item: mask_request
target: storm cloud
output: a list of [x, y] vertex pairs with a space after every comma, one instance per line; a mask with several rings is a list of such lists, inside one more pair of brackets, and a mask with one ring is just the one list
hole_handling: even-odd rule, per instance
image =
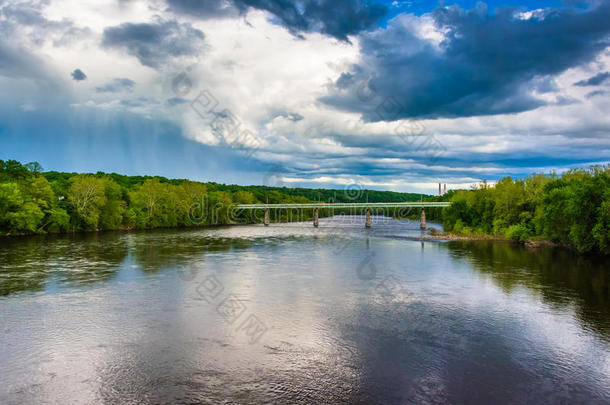
[[[502, 9], [490, 14], [484, 5], [465, 11], [456, 6], [436, 9], [430, 16], [437, 31], [443, 38], [437, 43], [421, 36], [408, 17], [399, 17], [392, 20], [387, 28], [361, 35], [361, 61], [339, 76], [322, 101], [339, 109], [361, 113], [365, 121], [390, 121], [402, 118], [424, 118], [457, 117], [514, 113], [535, 109], [550, 102], [539, 99], [538, 94], [548, 92], [553, 86], [546, 85], [541, 88], [540, 83], [552, 83], [551, 78], [571, 68], [591, 61], [610, 44], [610, 3], [606, 3], [582, 13], [567, 9], [550, 9], [526, 16], [513, 9]], [[390, 105], [375, 109], [366, 102], [367, 95], [373, 92], [385, 99]]]
[[574, 85], [583, 87], [586, 86], [595, 86], [603, 84], [603, 83], [609, 79], [610, 79], [610, 72], [601, 72], [596, 75], [588, 79], [579, 81], [575, 83], [574, 84]]
[[387, 7], [382, 4], [372, 2], [365, 0], [306, 0], [302, 1], [278, 0], [209, 0], [205, 1], [183, 0], [168, 0], [170, 10], [183, 14], [195, 15], [202, 18], [232, 17], [246, 14], [249, 9], [257, 9], [266, 11], [272, 14], [276, 23], [280, 24], [296, 35], [301, 32], [317, 31], [331, 36], [343, 41], [348, 41], [348, 35], [353, 35], [376, 26], [377, 22], [387, 14]]
[[76, 68], [71, 74], [71, 77], [76, 81], [82, 81], [87, 79], [87, 75], [80, 69]]
[[180, 23], [174, 20], [157, 19], [155, 23], [124, 23], [117, 26], [104, 28], [102, 46], [109, 48], [125, 49], [127, 53], [137, 58], [145, 66], [156, 68], [175, 57], [198, 55], [202, 50], [203, 41], [205, 37], [203, 32], [188, 23]]

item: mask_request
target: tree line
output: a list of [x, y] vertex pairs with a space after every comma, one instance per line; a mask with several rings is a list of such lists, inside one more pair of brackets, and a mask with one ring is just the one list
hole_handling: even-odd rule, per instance
[[[236, 213], [230, 208], [234, 204], [269, 203], [302, 203], [335, 201], [339, 202], [386, 201], [416, 201], [422, 197], [418, 194], [401, 193], [367, 190], [335, 190], [253, 186], [224, 185], [212, 182], [204, 183], [181, 179], [169, 179], [157, 176], [129, 176], [113, 173], [78, 174], [53, 171], [45, 172], [37, 162], [23, 164], [15, 160], [0, 161], [0, 234], [33, 234], [81, 231], [178, 227], [254, 222], [263, 218], [253, 218], [251, 212]], [[292, 219], [291, 213], [279, 212], [271, 219], [279, 221]], [[304, 220], [312, 217], [312, 210], [299, 213], [298, 219]], [[320, 216], [329, 215], [329, 212], [320, 212]]]
[[484, 181], [473, 189], [452, 191], [440, 198], [429, 199], [451, 201], [452, 205], [448, 208], [426, 211], [429, 218], [442, 219], [445, 231], [461, 234], [479, 234], [495, 235], [519, 241], [536, 240], [542, 239], [571, 246], [581, 252], [593, 252], [610, 254], [610, 165], [608, 166], [593, 166], [588, 169], [572, 169], [560, 175], [553, 173], [549, 175], [534, 174], [523, 179], [502, 178], [493, 187]]

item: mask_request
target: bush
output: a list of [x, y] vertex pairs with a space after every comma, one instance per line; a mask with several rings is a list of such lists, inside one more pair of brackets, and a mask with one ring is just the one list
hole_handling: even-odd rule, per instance
[[521, 224], [513, 225], [509, 226], [505, 233], [505, 237], [509, 239], [523, 242], [532, 237], [531, 233], [525, 224], [519, 223]]

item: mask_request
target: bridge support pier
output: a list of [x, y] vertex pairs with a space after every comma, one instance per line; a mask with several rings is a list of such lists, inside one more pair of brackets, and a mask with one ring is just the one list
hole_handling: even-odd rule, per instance
[[366, 208], [366, 217], [365, 226], [366, 228], [370, 228], [371, 226], [370, 209], [371, 208]]
[[319, 223], [319, 221], [318, 208], [314, 208], [313, 213], [313, 225], [314, 227], [318, 227]]
[[270, 220], [270, 213], [268, 207], [264, 212], [264, 226], [269, 226]]
[[426, 220], [425, 211], [423, 207], [421, 211], [421, 216], [420, 229], [425, 230], [426, 228]]

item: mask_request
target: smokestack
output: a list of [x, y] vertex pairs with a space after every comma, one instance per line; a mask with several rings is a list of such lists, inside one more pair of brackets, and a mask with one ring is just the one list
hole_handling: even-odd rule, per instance
[[438, 194], [440, 197], [441, 195], [441, 183], [439, 183]]
[[446, 194], [447, 192], [446, 182], [444, 185], [444, 190], [443, 194]]

